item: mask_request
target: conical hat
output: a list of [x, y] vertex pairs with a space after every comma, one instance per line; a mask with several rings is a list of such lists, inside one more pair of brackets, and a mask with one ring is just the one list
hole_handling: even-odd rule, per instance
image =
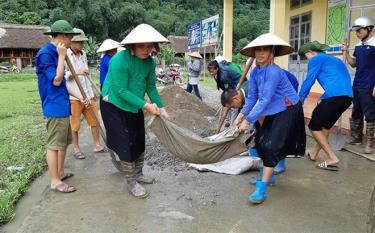
[[271, 33], [267, 33], [259, 36], [243, 48], [240, 52], [243, 55], [251, 57], [255, 57], [255, 47], [266, 46], [274, 46], [276, 47], [274, 56], [281, 56], [289, 54], [293, 52], [294, 50], [292, 46], [279, 37]]
[[111, 39], [108, 39], [104, 40], [100, 46], [97, 51], [98, 53], [103, 52], [104, 52], [120, 47], [120, 46], [119, 42], [115, 41]]
[[140, 24], [129, 33], [120, 43], [120, 44], [125, 45], [129, 44], [142, 43], [162, 43], [169, 42], [168, 40], [155, 29], [151, 26], [147, 24]]
[[189, 53], [186, 55], [197, 58], [202, 59], [202, 57], [198, 51], [194, 51], [196, 52]]

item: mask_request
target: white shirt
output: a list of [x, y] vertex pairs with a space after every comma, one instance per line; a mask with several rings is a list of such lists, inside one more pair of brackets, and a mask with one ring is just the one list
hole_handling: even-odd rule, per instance
[[[75, 72], [77, 72], [82, 69], [88, 69], [88, 65], [86, 53], [83, 51], [77, 55], [75, 55], [71, 49], [67, 49], [67, 55], [69, 58], [75, 70]], [[91, 78], [85, 75], [78, 75], [78, 78], [86, 95], [90, 99], [94, 97], [94, 94], [91, 83], [88, 79]], [[68, 89], [73, 88], [77, 88], [75, 89], [79, 90], [78, 86], [73, 78], [69, 69], [66, 64], [65, 67], [65, 78], [67, 82], [66, 83]], [[70, 99], [73, 100], [78, 100], [78, 99], [70, 95]]]

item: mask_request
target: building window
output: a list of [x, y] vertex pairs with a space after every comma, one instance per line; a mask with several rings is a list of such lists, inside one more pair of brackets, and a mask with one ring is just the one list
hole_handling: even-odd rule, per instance
[[[307, 42], [311, 41], [311, 12], [308, 13], [305, 13], [300, 15], [291, 17], [290, 26], [289, 42], [292, 47], [294, 48], [295, 52], [289, 56], [289, 62], [298, 61], [298, 54], [297, 52], [300, 47]], [[306, 59], [304, 57], [300, 59], [302, 60]]]
[[312, 3], [312, 0], [290, 0], [290, 8], [296, 8], [301, 7], [308, 4]]

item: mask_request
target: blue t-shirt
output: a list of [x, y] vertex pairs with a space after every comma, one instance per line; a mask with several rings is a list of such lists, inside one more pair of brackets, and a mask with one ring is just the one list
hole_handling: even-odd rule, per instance
[[100, 77], [99, 82], [101, 86], [102, 86], [105, 80], [106, 76], [108, 72], [109, 63], [111, 58], [113, 57], [107, 54], [106, 54], [102, 57], [100, 65]]
[[331, 97], [340, 96], [344, 96], [353, 97], [353, 95], [350, 76], [346, 66], [341, 59], [328, 55], [323, 52], [316, 55], [309, 60], [308, 65], [308, 70], [306, 78], [301, 87], [299, 95], [302, 103], [308, 95], [312, 86], [315, 83], [316, 79], [325, 91], [321, 98], [322, 99], [326, 99]]
[[58, 55], [56, 47], [51, 43], [47, 43], [44, 47], [39, 50], [36, 56], [35, 60], [36, 68], [36, 72], [38, 79], [38, 86], [44, 117], [69, 117], [70, 113], [70, 106], [69, 95], [66, 86], [65, 79], [62, 79], [62, 83], [58, 86], [53, 85], [53, 81], [56, 76], [56, 69], [58, 65]]
[[250, 74], [249, 87], [249, 93], [244, 106], [241, 112], [245, 115], [248, 122], [253, 123], [261, 116], [269, 116], [284, 111], [287, 107], [285, 102], [287, 98], [293, 106], [298, 103], [299, 99], [295, 90], [288, 78], [285, 71], [275, 64], [267, 65], [263, 67], [255, 67]]
[[354, 88], [367, 89], [373, 89], [375, 85], [375, 66], [374, 68], [375, 62], [375, 36], [370, 38], [370, 39], [363, 43], [362, 42], [356, 45], [353, 55], [356, 59], [356, 71], [354, 80], [353, 85]]

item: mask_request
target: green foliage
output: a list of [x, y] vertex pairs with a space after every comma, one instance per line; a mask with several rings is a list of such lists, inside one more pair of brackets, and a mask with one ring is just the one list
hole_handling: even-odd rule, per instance
[[245, 63], [247, 60], [249, 58], [239, 53], [235, 54], [232, 58], [232, 61], [235, 63], [239, 64], [241, 63]]
[[165, 60], [166, 64], [171, 64], [173, 61], [174, 54], [172, 49], [169, 47], [164, 46], [166, 47], [161, 47], [161, 49], [159, 53], [158, 54], [158, 59], [161, 60]]
[[[111, 38], [115, 40], [121, 40], [136, 26], [141, 23], [147, 23], [153, 26], [165, 36], [172, 35], [186, 35], [188, 25], [214, 15], [219, 14], [221, 18], [220, 26], [222, 30], [223, 10], [223, 1], [207, 0], [120, 0], [116, 1], [112, 0], [63, 0], [59, 1], [55, 0], [9, 0], [5, 1], [0, 1], [0, 20], [8, 23], [35, 24], [51, 25], [55, 21], [59, 19], [65, 19], [72, 23], [73, 26], [83, 29], [86, 33], [91, 35], [96, 41], [100, 42], [107, 38]], [[233, 35], [234, 49], [234, 53], [238, 53], [245, 40], [250, 41], [259, 35], [268, 31], [269, 23], [269, 10], [270, 0], [234, 0], [234, 30]]]
[[99, 58], [99, 54], [96, 52], [99, 47], [99, 42], [98, 44], [96, 40], [94, 37], [90, 36], [88, 36], [88, 41], [86, 41], [85, 45], [85, 49], [87, 56], [89, 65], [90, 64], [94, 64]]

